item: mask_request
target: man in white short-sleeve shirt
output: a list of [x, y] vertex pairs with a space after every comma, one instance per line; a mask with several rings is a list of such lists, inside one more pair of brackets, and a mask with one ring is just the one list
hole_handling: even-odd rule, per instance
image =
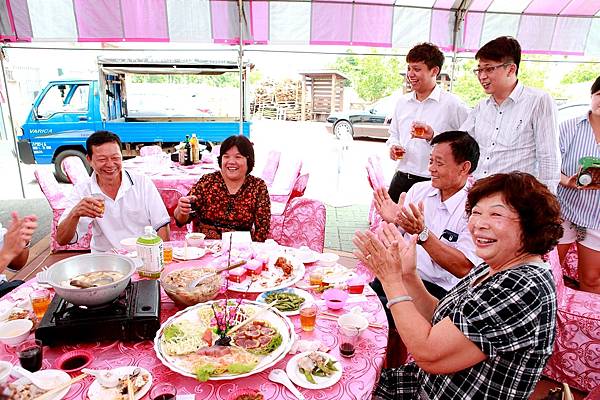
[[413, 47], [406, 56], [407, 66], [407, 78], [413, 91], [402, 96], [396, 105], [389, 131], [390, 135], [386, 143], [389, 148], [390, 159], [397, 161], [396, 171], [391, 181], [388, 193], [393, 200], [397, 202], [401, 193], [408, 191], [413, 184], [430, 179], [428, 168], [428, 160], [431, 149], [430, 142], [436, 133], [458, 129], [467, 117], [469, 109], [458, 97], [444, 90], [436, 83], [436, 79], [441, 71], [444, 60], [444, 56], [437, 46], [430, 43], [422, 43]]
[[398, 204], [394, 203], [384, 190], [379, 189], [375, 194], [376, 205], [384, 220], [395, 223], [407, 238], [411, 235], [418, 234], [417, 261], [417, 268], [424, 285], [431, 294], [440, 298], [449, 290], [476, 265], [482, 261], [475, 255], [475, 247], [467, 227], [467, 216], [465, 210], [467, 194], [467, 179], [477, 166], [479, 155], [479, 149], [475, 140], [465, 132], [457, 131], [447, 131], [435, 136], [432, 142], [433, 146], [429, 160], [429, 170], [432, 177], [431, 181], [417, 183], [406, 193], [401, 195]]
[[488, 98], [482, 99], [472, 111], [460, 129], [469, 132], [478, 142], [481, 152], [479, 165], [473, 176], [478, 179], [497, 173], [506, 173], [516, 171], [530, 173], [555, 193], [560, 180], [561, 164], [556, 104], [549, 94], [537, 89], [526, 87], [517, 78], [521, 56], [521, 49], [517, 40], [511, 37], [503, 36], [490, 41], [477, 52], [475, 57], [478, 61], [478, 67], [474, 71]]
[[76, 185], [67, 200], [65, 211], [61, 217], [57, 231], [57, 242], [62, 245], [75, 242], [86, 233], [91, 223], [92, 229], [92, 240], [90, 245], [92, 252], [106, 252], [120, 247], [120, 241], [125, 238], [143, 235], [145, 226], [151, 226], [164, 241], [169, 241], [169, 215], [157, 189], [148, 177], [140, 175], [133, 175], [122, 169], [121, 141], [117, 135], [107, 131], [97, 131], [87, 139], [86, 145], [88, 153], [87, 158], [94, 171], [89, 180]]

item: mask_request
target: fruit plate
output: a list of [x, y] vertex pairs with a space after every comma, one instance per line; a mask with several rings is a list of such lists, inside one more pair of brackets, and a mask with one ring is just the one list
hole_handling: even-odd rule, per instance
[[[303, 278], [305, 273], [305, 265], [292, 256], [285, 254], [269, 256], [268, 268], [259, 275], [248, 276], [240, 282], [228, 281], [228, 290], [239, 292], [256, 293], [262, 293], [268, 291], [276, 290], [292, 286]], [[287, 277], [281, 268], [275, 266], [276, 262], [281, 256], [288, 261], [292, 268], [291, 272]]]
[[[249, 355], [246, 348], [242, 346], [242, 341], [247, 345], [250, 339], [239, 339], [239, 333], [246, 328], [239, 329], [234, 335], [231, 346], [209, 346], [207, 342], [196, 338], [193, 332], [198, 332], [199, 336], [206, 335], [207, 330], [213, 330], [216, 325], [213, 310], [213, 305], [223, 310], [225, 300], [221, 299], [198, 304], [180, 311], [163, 323], [157, 333], [154, 340], [154, 350], [159, 360], [167, 367], [173, 371], [185, 376], [196, 378], [196, 371], [200, 361], [205, 364], [207, 355], [220, 358], [209, 360], [214, 364], [219, 363], [228, 367], [233, 364], [247, 364], [249, 356], [258, 363], [250, 370], [237, 373], [231, 373], [227, 371], [208, 376], [207, 380], [222, 380], [233, 379], [252, 375], [262, 371], [274, 365], [287, 355], [295, 339], [294, 327], [289, 318], [283, 315], [277, 309], [268, 309], [266, 304], [242, 299], [238, 314], [243, 316], [240, 320], [249, 318], [256, 314], [260, 313], [256, 320], [246, 325], [246, 327], [257, 322], [265, 322], [273, 330], [281, 335], [281, 343], [271, 352], [265, 355]], [[171, 336], [173, 331], [172, 325], [182, 332], [181, 339], [175, 346], [172, 342], [167, 342], [167, 337]], [[178, 343], [201, 343], [197, 348], [186, 348], [182, 350]], [[229, 300], [227, 309], [230, 314], [236, 307], [238, 300]], [[230, 355], [223, 355], [221, 351], [235, 351]], [[174, 354], [174, 351], [182, 353], [181, 355]], [[234, 360], [229, 364], [222, 362]], [[198, 357], [201, 352], [203, 356]]]

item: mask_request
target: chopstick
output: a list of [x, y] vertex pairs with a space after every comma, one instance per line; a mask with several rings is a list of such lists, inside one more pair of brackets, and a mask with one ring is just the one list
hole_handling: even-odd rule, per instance
[[37, 400], [47, 400], [52, 398], [57, 393], [68, 387], [73, 384], [81, 380], [82, 380], [88, 376], [88, 374], [84, 373], [83, 373], [67, 382], [65, 382], [52, 389], [38, 397], [34, 399]]
[[[322, 318], [328, 320], [337, 321], [339, 316], [337, 315], [326, 312], [320, 312], [320, 318]], [[368, 326], [374, 328], [384, 328], [383, 324], [376, 323], [372, 323], [370, 322]]]
[[250, 322], [254, 321], [254, 320], [267, 311], [273, 308], [278, 301], [279, 300], [276, 300], [271, 303], [265, 308], [255, 314], [251, 317], [247, 319], [243, 322], [241, 324], [237, 325], [227, 332], [228, 336], [229, 335], [236, 331]]
[[131, 400], [135, 400], [133, 383], [132, 382], [130, 377], [128, 374], [127, 379], [127, 387], [128, 399]]

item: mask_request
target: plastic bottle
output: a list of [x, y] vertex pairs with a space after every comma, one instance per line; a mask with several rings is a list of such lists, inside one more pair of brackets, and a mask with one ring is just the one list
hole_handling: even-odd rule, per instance
[[193, 164], [197, 164], [199, 161], [199, 143], [195, 133], [193, 133], [191, 139], [190, 138], [191, 150], [191, 160]]
[[589, 173], [581, 173], [580, 171], [577, 182], [579, 186], [587, 186], [592, 183], [593, 179], [592, 175]]
[[183, 165], [190, 165], [192, 164], [191, 153], [191, 146], [190, 142], [189, 135], [186, 135], [186, 137], [184, 147], [184, 160]]
[[163, 241], [156, 233], [151, 226], [144, 226], [144, 234], [138, 238], [136, 244], [138, 257], [142, 260], [143, 264], [138, 271], [139, 276], [155, 279], [158, 279], [164, 267], [163, 251]]

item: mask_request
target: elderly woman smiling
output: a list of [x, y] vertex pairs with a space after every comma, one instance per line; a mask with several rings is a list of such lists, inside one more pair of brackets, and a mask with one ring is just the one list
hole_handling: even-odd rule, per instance
[[220, 239], [223, 232], [234, 231], [250, 231], [253, 241], [265, 241], [269, 232], [271, 215], [269, 194], [265, 183], [262, 179], [249, 175], [254, 166], [254, 147], [248, 138], [240, 135], [227, 138], [221, 145], [218, 160], [220, 171], [204, 175], [199, 180], [192, 188], [187, 196], [181, 197], [174, 212], [175, 219], [178, 225], [187, 224], [191, 219], [195, 231], [202, 232], [210, 239]]
[[386, 306], [391, 310], [399, 333], [414, 361], [399, 368], [384, 369], [374, 393], [373, 399], [528, 399], [552, 350], [555, 331], [556, 297], [553, 279], [549, 266], [542, 261], [542, 256], [556, 245], [562, 234], [559, 203], [553, 194], [531, 175], [523, 173], [495, 174], [477, 181], [468, 193], [466, 211], [469, 216], [469, 228], [476, 247], [476, 254], [485, 261], [476, 267], [439, 301], [427, 292], [416, 271], [415, 250], [417, 239], [413, 237], [407, 244], [393, 225], [385, 225], [377, 238], [372, 232], [357, 233], [354, 239], [357, 249], [356, 254], [381, 281], [389, 301]]

